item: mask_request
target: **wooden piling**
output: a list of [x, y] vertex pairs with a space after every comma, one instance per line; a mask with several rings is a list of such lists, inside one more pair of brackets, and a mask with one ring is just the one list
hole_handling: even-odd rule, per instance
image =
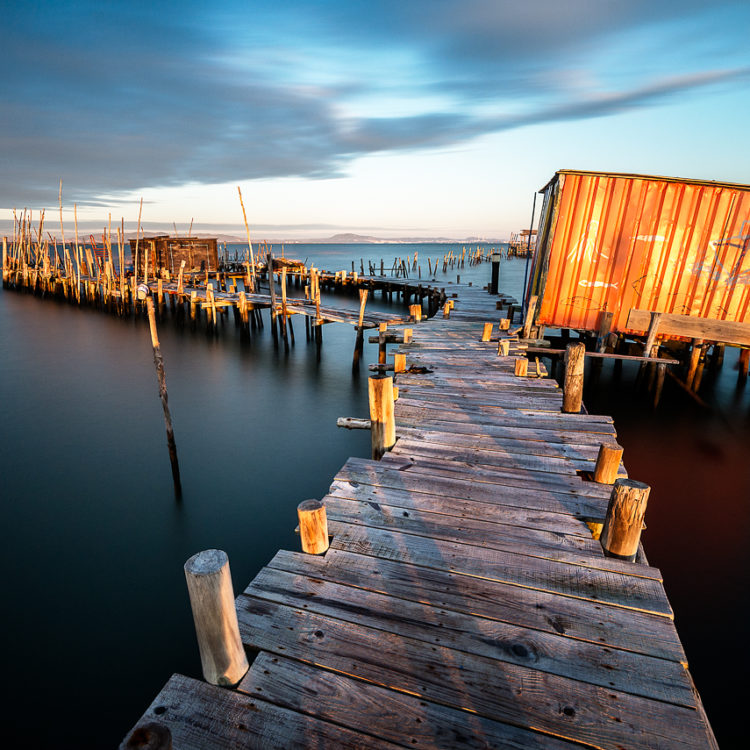
[[377, 375], [370, 377], [368, 385], [372, 441], [372, 459], [379, 460], [396, 442], [395, 433], [394, 403], [393, 390], [393, 378], [389, 376]]
[[379, 325], [379, 343], [378, 364], [386, 364], [386, 359], [387, 355], [386, 350], [386, 342], [385, 338], [387, 329], [387, 322], [381, 322]]
[[171, 415], [168, 404], [168, 397], [164, 367], [156, 325], [155, 313], [153, 300], [146, 285], [140, 285], [138, 295], [145, 299], [147, 309], [154, 360], [159, 388], [159, 393], [163, 409], [171, 468], [175, 493], [177, 498], [181, 498], [182, 492], [178, 460]]
[[615, 482], [621, 461], [623, 452], [623, 448], [619, 445], [615, 443], [613, 444], [601, 444], [597, 458], [593, 477], [595, 482], [610, 485]]
[[300, 539], [303, 552], [310, 554], [323, 554], [329, 547], [329, 541], [326, 510], [322, 502], [315, 499], [309, 499], [300, 503], [297, 509], [299, 524]]
[[637, 554], [650, 488], [647, 484], [629, 479], [617, 479], [613, 487], [600, 539], [605, 555], [633, 562]]
[[515, 360], [515, 376], [520, 377], [526, 377], [528, 373], [528, 361], [525, 357], [521, 357]]
[[497, 352], [498, 356], [508, 356], [509, 352], [509, 341], [506, 339], [501, 339], [498, 344], [498, 350]]
[[740, 350], [738, 362], [738, 377], [742, 380], [746, 379], [748, 375], [748, 368], [750, 364], [750, 348], [741, 348]]
[[565, 357], [565, 375], [562, 412], [567, 413], [579, 413], [581, 409], [584, 374], [585, 352], [585, 347], [583, 343], [577, 343], [567, 346]]
[[422, 320], [422, 304], [414, 304], [409, 306], [410, 315], [413, 320], [418, 323]]
[[210, 548], [189, 558], [184, 567], [200, 652], [203, 674], [207, 682], [217, 686], [234, 687], [250, 669], [240, 637], [228, 559], [226, 552]]
[[406, 357], [405, 353], [394, 353], [394, 373], [401, 373], [406, 371]]
[[411, 342], [413, 333], [413, 329], [411, 328], [407, 328], [403, 329], [403, 344], [407, 344]]
[[493, 322], [485, 322], [483, 328], [483, 332], [481, 338], [481, 342], [486, 342], [490, 341], [492, 333], [493, 327]]

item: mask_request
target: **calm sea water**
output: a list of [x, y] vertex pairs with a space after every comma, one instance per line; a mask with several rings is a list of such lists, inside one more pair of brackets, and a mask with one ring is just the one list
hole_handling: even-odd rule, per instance
[[[295, 507], [302, 499], [324, 495], [332, 477], [350, 455], [369, 455], [369, 433], [336, 429], [336, 416], [367, 416], [367, 368], [352, 374], [353, 329], [339, 324], [325, 326], [321, 360], [298, 322], [294, 348], [274, 348], [268, 327], [244, 343], [229, 324], [216, 339], [167, 319], [159, 327], [184, 490], [182, 503], [174, 500], [147, 325], [3, 290], [0, 294], [0, 393], [3, 409], [0, 449], [4, 540], [2, 554], [8, 589], [2, 598], [6, 677], [14, 696], [5, 706], [4, 731], [11, 745], [30, 747], [115, 747], [174, 671], [200, 677], [200, 667], [182, 569], [185, 559], [203, 548], [218, 547], [229, 552], [236, 592], [242, 589], [279, 548], [297, 549]], [[705, 414], [668, 383], [660, 410], [653, 415], [644, 396], [634, 391], [628, 367], [619, 386], [605, 364], [599, 389], [586, 395], [590, 410], [614, 413], [630, 474], [653, 485], [645, 542], [651, 563], [662, 569], [692, 670], [723, 747], [729, 747], [739, 723], [740, 679], [748, 665], [743, 638], [746, 634], [750, 474], [747, 460], [748, 396], [733, 391], [732, 355], [728, 355], [720, 381], [705, 391], [720, 407]], [[441, 258], [446, 246], [289, 246], [285, 253], [332, 271], [392, 259], [417, 252], [426, 279], [426, 257]], [[513, 259], [502, 264], [501, 288], [520, 297], [525, 261]], [[438, 273], [441, 286], [460, 277], [482, 285], [489, 281], [490, 265]], [[376, 361], [376, 350], [367, 346], [364, 362]], [[336, 297], [337, 304], [357, 305], [355, 298]]]

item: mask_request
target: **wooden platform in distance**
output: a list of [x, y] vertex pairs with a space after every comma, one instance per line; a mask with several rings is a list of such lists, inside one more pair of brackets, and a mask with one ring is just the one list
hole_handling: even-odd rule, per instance
[[430, 372], [397, 374], [397, 444], [380, 462], [352, 457], [337, 473], [325, 498], [333, 544], [323, 556], [280, 550], [237, 599], [241, 636], [256, 661], [234, 692], [175, 674], [142, 717], [168, 725], [176, 748], [249, 747], [265, 748], [376, 747], [562, 749], [569, 748], [717, 748], [689, 672], [660, 575], [641, 555], [635, 564], [604, 557], [586, 522], [603, 520], [611, 488], [585, 480], [600, 443], [616, 439], [611, 417], [561, 414], [561, 389], [549, 378], [516, 378], [513, 359], [523, 350], [511, 336], [509, 357], [497, 357], [497, 342], [480, 343], [483, 321], [503, 318], [492, 297], [476, 288], [462, 287], [452, 315], [413, 326], [413, 344], [402, 346], [408, 365], [417, 363]]

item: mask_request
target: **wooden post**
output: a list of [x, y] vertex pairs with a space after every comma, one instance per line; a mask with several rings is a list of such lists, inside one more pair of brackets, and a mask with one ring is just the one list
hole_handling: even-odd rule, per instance
[[203, 674], [207, 682], [218, 686], [231, 687], [236, 686], [248, 670], [249, 666], [240, 636], [227, 554], [221, 550], [211, 549], [200, 552], [188, 559], [184, 567], [200, 652]]
[[504, 318], [502, 319], [501, 319], [499, 324], [499, 328], [501, 331], [505, 331], [509, 330], [511, 322], [509, 318]]
[[630, 479], [617, 479], [614, 484], [600, 539], [605, 555], [634, 562], [637, 553], [650, 489], [649, 485]]
[[530, 335], [531, 325], [532, 327], [538, 299], [538, 295], [532, 295], [529, 300], [523, 327], [522, 338], [528, 339]]
[[618, 472], [623, 452], [623, 448], [620, 445], [616, 444], [601, 444], [599, 449], [593, 477], [595, 482], [610, 485], [614, 483]]
[[394, 373], [401, 373], [406, 371], [405, 358], [406, 357], [405, 353], [394, 353]]
[[515, 375], [518, 377], [526, 377], [528, 373], [528, 360], [524, 356], [515, 360]]
[[378, 364], [386, 364], [386, 344], [385, 337], [387, 329], [387, 322], [381, 322], [379, 325], [379, 347]]
[[407, 328], [403, 329], [403, 344], [407, 344], [411, 342], [413, 333], [413, 329], [411, 328]]
[[481, 342], [486, 342], [490, 341], [492, 333], [493, 327], [493, 323], [489, 322], [484, 322], [483, 332], [481, 338]]
[[605, 352], [610, 331], [614, 315], [612, 312], [603, 311], [600, 316], [598, 336], [597, 339], [597, 352]]
[[508, 356], [509, 352], [509, 341], [506, 339], [500, 339], [498, 346], [498, 353], [497, 351], [498, 356]]
[[741, 348], [740, 350], [738, 362], [738, 377], [742, 380], [746, 379], [748, 375], [748, 367], [750, 363], [750, 348]]
[[160, 343], [158, 337], [153, 300], [146, 285], [141, 285], [138, 289], [139, 298], [145, 298], [148, 316], [155, 364], [159, 389], [159, 393], [163, 409], [167, 437], [167, 441], [175, 493], [179, 500], [182, 494], [179, 467], [173, 429], [171, 416], [168, 404], [168, 398], [163, 360], [160, 349]]
[[372, 442], [372, 459], [379, 460], [385, 452], [391, 448], [396, 442], [395, 433], [394, 403], [393, 392], [393, 378], [389, 376], [377, 375], [369, 377], [369, 396]]
[[300, 503], [297, 509], [301, 544], [303, 552], [310, 554], [323, 554], [329, 547], [329, 542], [326, 509], [322, 502], [315, 499], [309, 499]]
[[421, 304], [415, 304], [409, 306], [410, 315], [413, 319], [417, 323], [421, 321], [422, 317], [422, 308]]
[[449, 302], [445, 302], [443, 308], [443, 316], [444, 318], [448, 318], [450, 317], [450, 313], [451, 307]]
[[579, 413], [581, 409], [584, 374], [585, 348], [584, 343], [578, 343], [567, 346], [565, 357], [565, 375], [562, 411], [566, 413]]

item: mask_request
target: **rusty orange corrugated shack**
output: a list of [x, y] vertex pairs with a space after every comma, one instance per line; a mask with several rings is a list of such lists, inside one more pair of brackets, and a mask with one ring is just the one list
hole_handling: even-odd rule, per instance
[[541, 191], [544, 198], [527, 297], [538, 295], [535, 324], [596, 332], [603, 311], [613, 313], [611, 331], [625, 333], [643, 333], [626, 328], [629, 311], [635, 309], [749, 323], [750, 319], [750, 185], [638, 175], [560, 170]]

